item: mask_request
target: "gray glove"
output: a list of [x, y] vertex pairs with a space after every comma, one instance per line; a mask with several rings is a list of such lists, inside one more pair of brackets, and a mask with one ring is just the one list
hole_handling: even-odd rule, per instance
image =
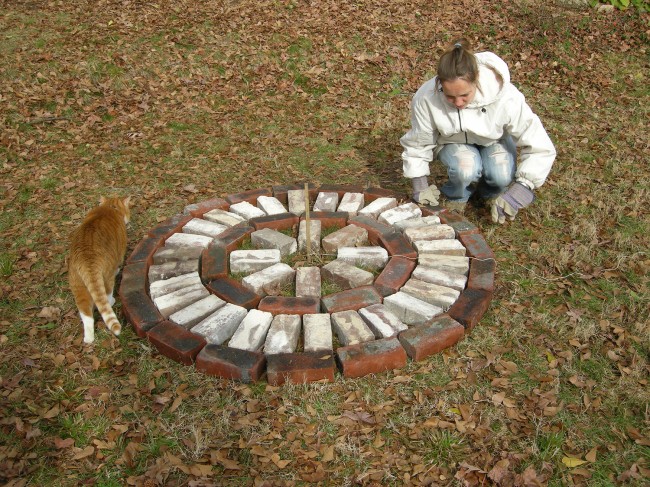
[[439, 201], [440, 192], [435, 185], [428, 185], [428, 179], [425, 175], [421, 177], [412, 178], [413, 192], [413, 200], [421, 204], [437, 205]]
[[534, 193], [527, 187], [520, 183], [514, 183], [502, 194], [491, 201], [491, 215], [493, 222], [502, 224], [505, 223], [506, 219], [513, 220], [520, 209], [527, 207], [534, 201]]

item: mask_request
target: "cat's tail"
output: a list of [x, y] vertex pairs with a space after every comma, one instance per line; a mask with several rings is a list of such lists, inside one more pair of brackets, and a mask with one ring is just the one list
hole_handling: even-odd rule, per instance
[[117, 317], [112, 308], [112, 296], [108, 295], [101, 276], [89, 275], [85, 274], [83, 278], [85, 285], [93, 300], [106, 326], [114, 335], [118, 336], [121, 331], [121, 325]]

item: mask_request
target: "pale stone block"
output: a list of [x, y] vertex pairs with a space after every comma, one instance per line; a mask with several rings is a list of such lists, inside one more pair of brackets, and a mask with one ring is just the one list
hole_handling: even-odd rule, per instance
[[383, 212], [378, 216], [378, 220], [380, 223], [384, 223], [391, 226], [400, 221], [421, 217], [422, 212], [419, 206], [415, 203], [409, 202]]
[[193, 285], [179, 289], [170, 293], [159, 297], [153, 300], [154, 303], [158, 308], [160, 312], [165, 318], [201, 299], [206, 297], [210, 294], [202, 284], [195, 284]]
[[380, 197], [373, 201], [363, 208], [357, 213], [360, 215], [365, 215], [375, 219], [382, 213], [388, 210], [397, 206], [397, 199], [388, 197]]
[[355, 266], [362, 267], [369, 269], [381, 269], [387, 264], [389, 257], [387, 250], [385, 248], [377, 246], [371, 246], [369, 247], [343, 247], [338, 249], [337, 259]]
[[413, 270], [412, 277], [423, 281], [451, 288], [460, 291], [464, 290], [467, 282], [467, 277], [462, 274], [421, 266], [423, 265], [419, 265]]
[[259, 208], [246, 201], [241, 202], [237, 203], [230, 206], [230, 212], [234, 213], [238, 215], [247, 220], [258, 217], [266, 216], [265, 212]]
[[345, 193], [339, 204], [337, 211], [342, 212], [347, 212], [349, 216], [353, 216], [357, 215], [359, 211], [364, 207], [364, 197], [363, 193]]
[[163, 280], [158, 280], [150, 283], [149, 292], [150, 298], [153, 300], [159, 297], [190, 286], [203, 284], [197, 270], [195, 271]]
[[208, 237], [215, 238], [227, 229], [228, 227], [224, 225], [206, 220], [197, 218], [193, 218], [183, 226], [182, 231], [183, 233], [207, 236]]
[[301, 329], [301, 317], [298, 315], [285, 315], [281, 314], [274, 317], [267, 335], [264, 347], [264, 353], [268, 355], [283, 353], [291, 353], [296, 351], [298, 341]]
[[342, 247], [353, 247], [366, 245], [368, 242], [368, 233], [366, 229], [353, 224], [350, 224], [338, 230], [337, 230], [322, 238], [322, 242], [321, 242], [324, 252], [333, 253]]
[[314, 297], [321, 298], [321, 272], [319, 267], [299, 267], [296, 271], [295, 297]]
[[[321, 230], [322, 225], [320, 220], [310, 220], [310, 249], [316, 252], [320, 250]], [[306, 220], [301, 220], [299, 225], [298, 246], [299, 250], [303, 250], [307, 248], [307, 244], [306, 239], [307, 239], [306, 230], [307, 229]]]
[[227, 302], [214, 295], [210, 295], [176, 312], [169, 316], [170, 321], [186, 328], [190, 328], [198, 323], [221, 307], [225, 305]]
[[263, 211], [268, 215], [274, 215], [288, 212], [283, 205], [277, 198], [268, 196], [259, 196], [257, 200], [257, 207]]
[[353, 345], [374, 340], [375, 336], [368, 326], [356, 311], [350, 310], [331, 313], [332, 327], [336, 333], [340, 343], [344, 346]]
[[448, 287], [442, 286], [413, 278], [410, 278], [400, 290], [405, 293], [409, 294], [419, 299], [446, 310], [454, 304], [460, 295], [459, 291]]
[[299, 216], [303, 214], [306, 211], [304, 190], [289, 190], [287, 194], [288, 198], [288, 207], [290, 212]]
[[258, 249], [256, 250], [235, 250], [230, 253], [230, 272], [234, 274], [250, 274], [257, 272], [280, 262], [281, 258], [280, 250], [274, 249]]
[[297, 252], [298, 243], [296, 239], [278, 231], [268, 228], [263, 229], [252, 232], [251, 237], [251, 242], [254, 247], [266, 249], [275, 249], [279, 250], [282, 256], [287, 256]]
[[437, 254], [441, 255], [466, 256], [466, 249], [459, 240], [453, 239], [444, 239], [442, 240], [419, 240], [414, 242], [413, 244], [419, 254]]
[[242, 285], [260, 296], [273, 295], [278, 295], [282, 294], [282, 290], [293, 283], [296, 271], [286, 264], [282, 263], [277, 263], [257, 272], [252, 273], [242, 279]]
[[207, 248], [213, 240], [213, 238], [203, 235], [199, 235], [177, 232], [170, 236], [165, 242], [165, 247], [169, 248], [188, 247], [196, 247]]
[[416, 241], [423, 240], [455, 239], [455, 232], [452, 226], [444, 224], [438, 225], [430, 225], [422, 227], [414, 227], [406, 228], [403, 233], [406, 238], [408, 239], [411, 244]]
[[333, 338], [330, 315], [326, 313], [320, 313], [318, 314], [307, 314], [303, 315], [304, 340], [304, 351], [308, 352], [333, 351]]
[[256, 351], [260, 349], [263, 345], [274, 316], [270, 313], [255, 309], [251, 309], [242, 321], [233, 335], [228, 344], [229, 347], [245, 350]]
[[440, 218], [435, 215], [431, 215], [424, 217], [420, 217], [398, 221], [399, 222], [394, 223], [394, 227], [402, 231], [408, 228], [415, 227], [419, 227], [431, 225], [440, 225]]
[[148, 278], [150, 283], [198, 271], [198, 258], [197, 260], [177, 261], [172, 261], [157, 265], [150, 265], [148, 272]]
[[245, 308], [231, 303], [227, 303], [213, 313], [193, 327], [192, 326], [191, 331], [204, 337], [208, 343], [221, 345], [230, 339], [248, 312]]
[[384, 304], [388, 310], [394, 314], [399, 320], [408, 325], [415, 325], [423, 323], [444, 312], [440, 307], [435, 306], [414, 297], [401, 291], [384, 298]]
[[204, 249], [201, 247], [180, 247], [174, 248], [162, 247], [155, 252], [153, 258], [153, 264], [157, 265], [173, 261], [177, 261], [198, 260]]
[[374, 333], [376, 338], [387, 338], [395, 336], [402, 331], [408, 329], [408, 326], [399, 320], [393, 313], [388, 310], [384, 304], [374, 304], [364, 308], [361, 308], [358, 312]]
[[313, 211], [328, 211], [332, 212], [336, 210], [339, 200], [338, 193], [332, 192], [320, 192], [317, 197], [313, 207]]
[[246, 221], [243, 217], [237, 214], [227, 211], [220, 209], [213, 209], [203, 215], [203, 218], [209, 221], [221, 224], [230, 227], [237, 225]]
[[418, 255], [418, 263], [422, 266], [463, 275], [467, 276], [469, 271], [470, 262], [468, 257], [455, 256], [431, 254]]
[[329, 280], [340, 286], [344, 290], [372, 284], [374, 280], [374, 274], [337, 259], [329, 263], [322, 267], [321, 271], [324, 278]]

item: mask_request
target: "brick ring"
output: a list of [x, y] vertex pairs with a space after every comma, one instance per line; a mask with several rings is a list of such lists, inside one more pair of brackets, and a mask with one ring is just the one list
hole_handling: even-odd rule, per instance
[[[455, 344], [477, 324], [489, 306], [494, 291], [495, 257], [476, 226], [457, 214], [438, 207], [418, 206], [390, 190], [336, 185], [309, 186], [311, 242], [307, 243], [304, 189], [297, 184], [247, 191], [186, 206], [182, 214], [171, 217], [149, 231], [126, 260], [119, 291], [124, 315], [139, 337], [147, 338], [162, 355], [210, 375], [247, 382], [260, 380], [265, 375], [271, 385], [334, 380], [338, 370], [346, 379], [404, 367], [409, 359], [418, 361]], [[322, 267], [289, 265], [280, 261], [306, 245], [325, 249], [338, 257]], [[344, 289], [321, 297], [320, 275]], [[295, 282], [295, 295], [283, 296], [278, 291], [289, 282]], [[248, 238], [258, 250], [239, 249]], [[335, 229], [321, 240], [320, 231]]]

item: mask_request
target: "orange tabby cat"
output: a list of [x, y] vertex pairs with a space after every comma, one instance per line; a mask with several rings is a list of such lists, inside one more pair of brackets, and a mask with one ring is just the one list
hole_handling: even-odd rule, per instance
[[123, 260], [127, 245], [126, 225], [130, 219], [129, 198], [101, 198], [99, 206], [90, 211], [82, 223], [72, 234], [68, 267], [70, 287], [82, 320], [84, 331], [84, 343], [94, 342], [94, 328], [93, 305], [97, 308], [108, 329], [116, 335], [120, 334], [121, 326], [112, 308], [114, 303], [113, 292], [116, 275]]

